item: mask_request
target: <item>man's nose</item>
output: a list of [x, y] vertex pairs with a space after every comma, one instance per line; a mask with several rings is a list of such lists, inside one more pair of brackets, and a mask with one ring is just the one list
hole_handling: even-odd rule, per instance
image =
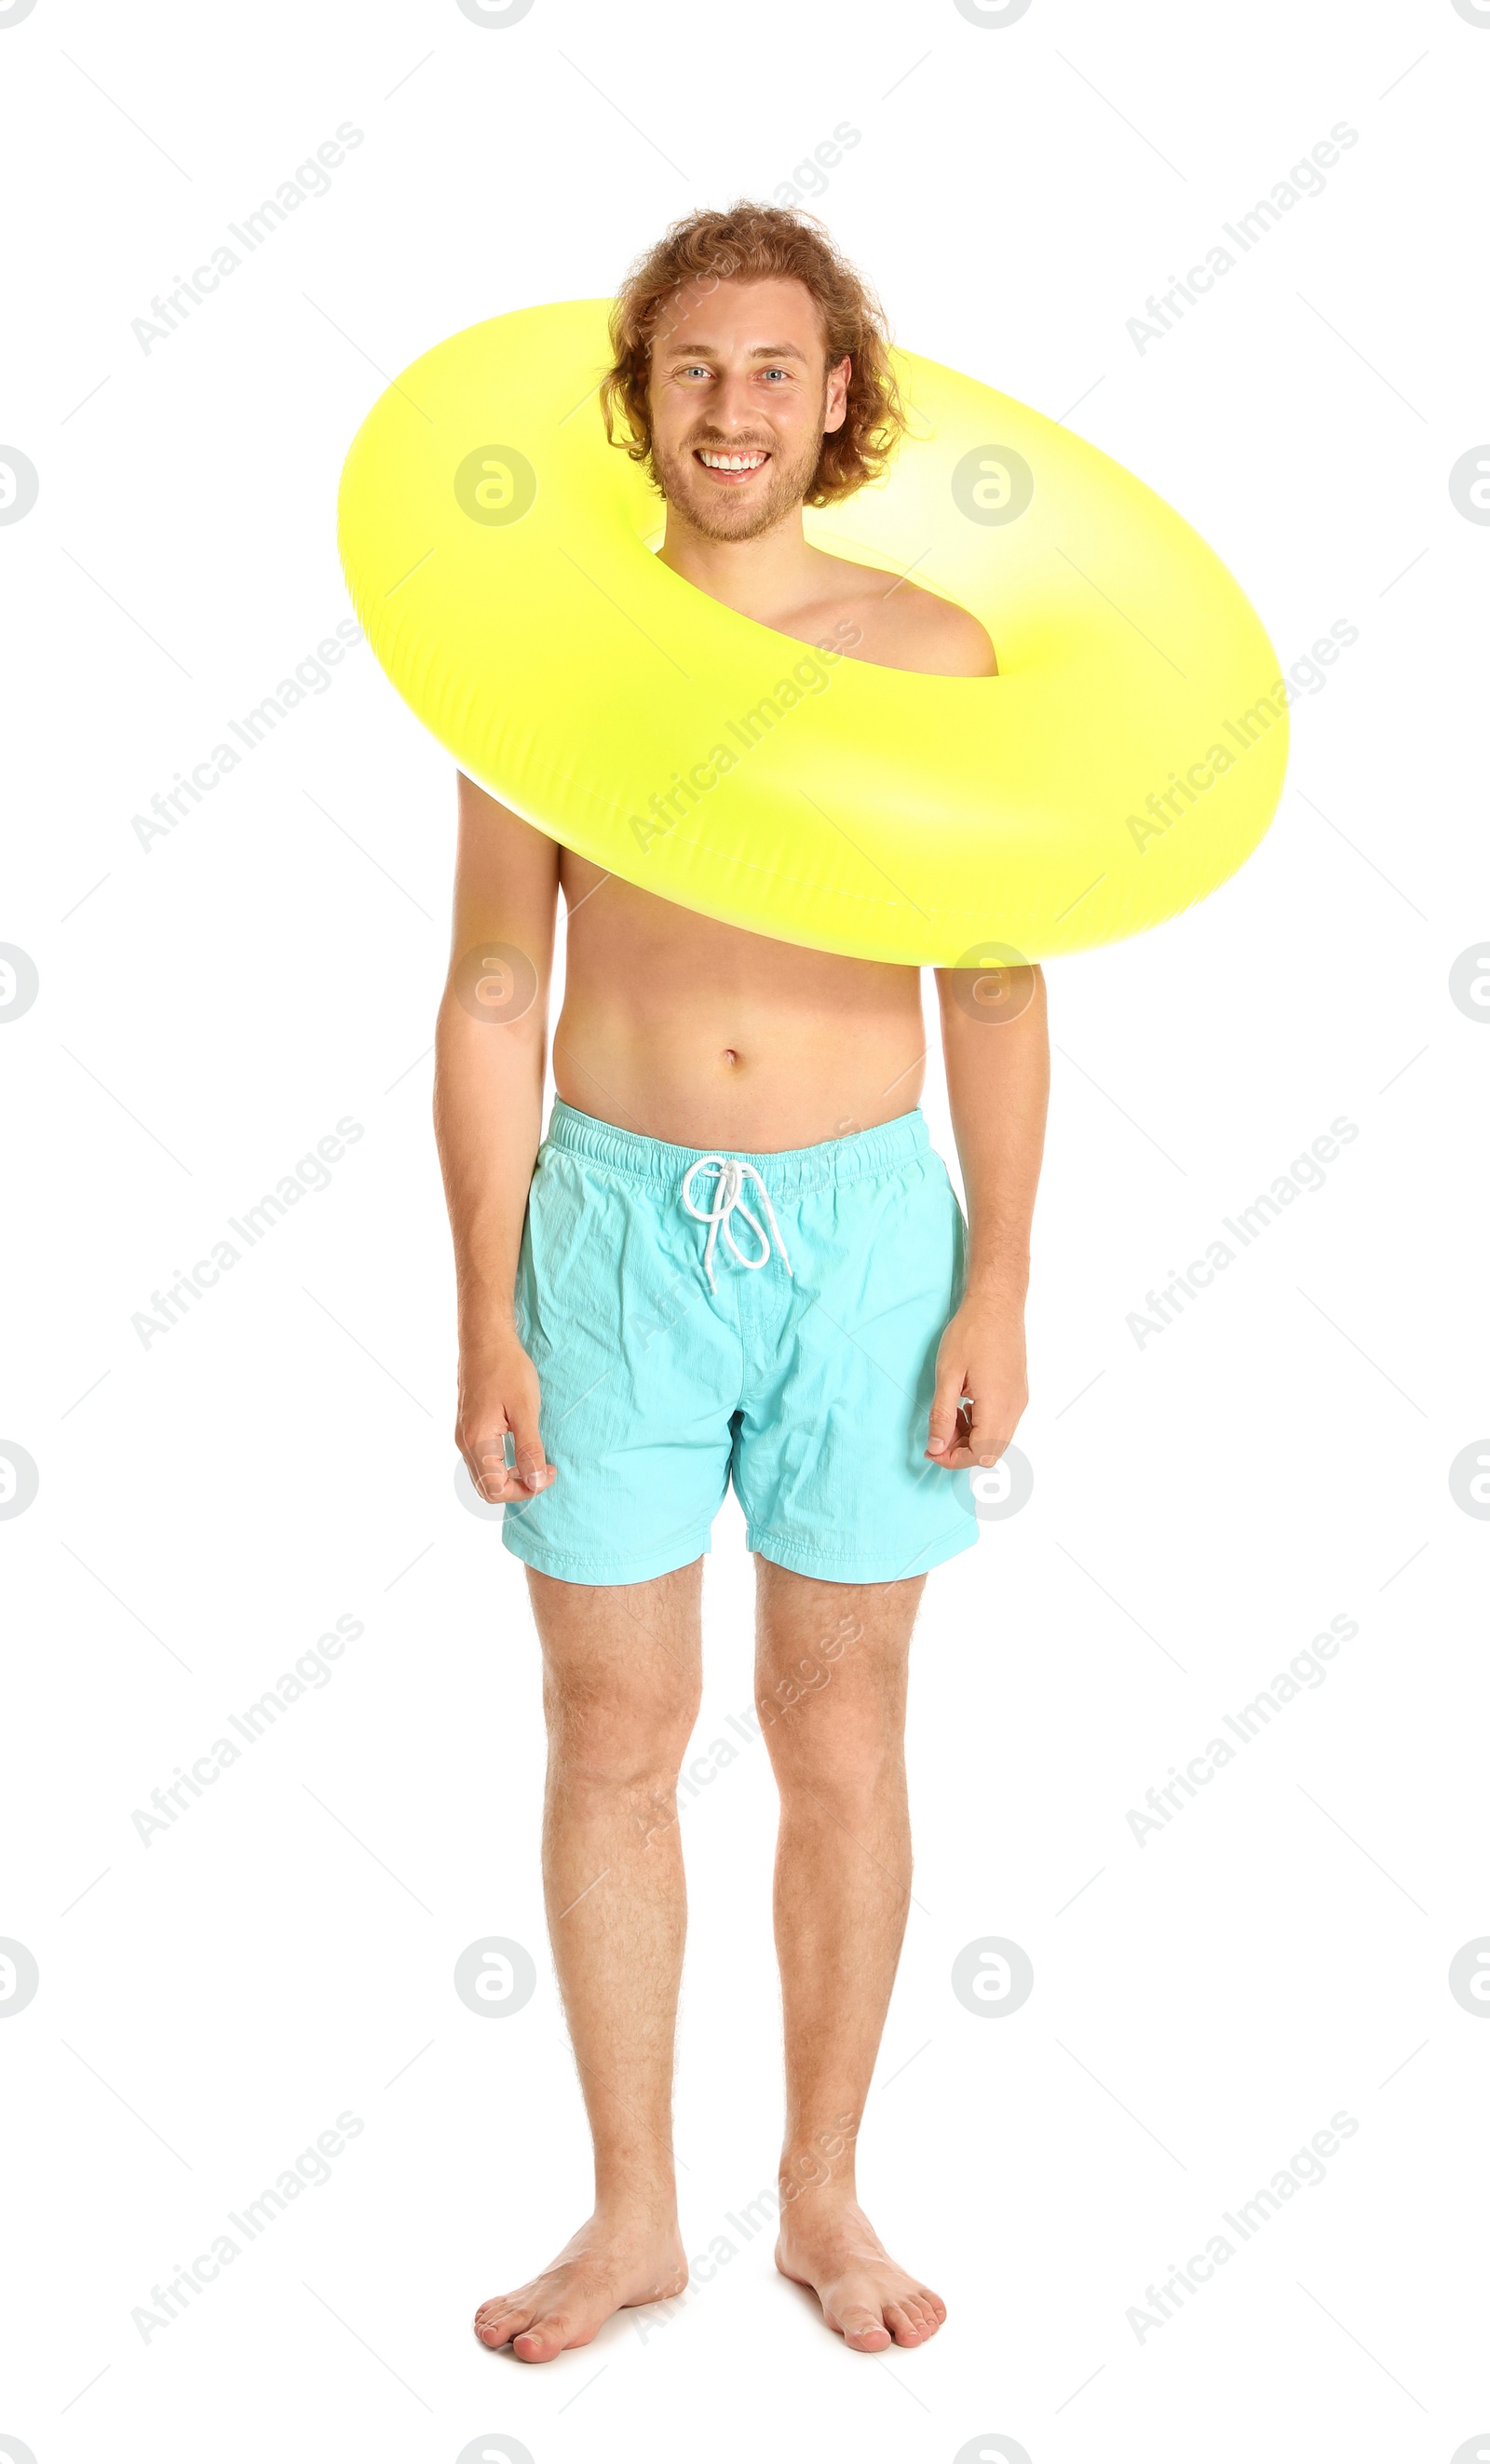
[[720, 428], [733, 433], [759, 423], [759, 411], [751, 395], [749, 376], [745, 371], [723, 371], [720, 376], [710, 411]]

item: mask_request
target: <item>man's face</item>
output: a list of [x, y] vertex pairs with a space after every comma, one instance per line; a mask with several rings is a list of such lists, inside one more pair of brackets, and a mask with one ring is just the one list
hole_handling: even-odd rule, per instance
[[812, 482], [824, 434], [842, 427], [851, 362], [846, 358], [827, 371], [817, 307], [805, 286], [792, 277], [752, 281], [721, 279], [711, 290], [695, 284], [661, 303], [654, 331], [649, 388], [655, 476], [668, 503], [707, 538], [736, 541], [758, 537], [801, 504]]

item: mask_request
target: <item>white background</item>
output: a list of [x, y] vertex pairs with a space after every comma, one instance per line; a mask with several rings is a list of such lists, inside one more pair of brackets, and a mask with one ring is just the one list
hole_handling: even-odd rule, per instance
[[[497, 2432], [547, 2464], [607, 2455], [953, 2457], [1317, 2458], [1435, 2464], [1487, 2451], [1484, 2023], [1449, 1992], [1450, 1957], [1490, 1928], [1483, 1773], [1486, 1525], [1450, 1496], [1450, 1462], [1487, 1432], [1480, 1150], [1490, 1035], [1449, 998], [1449, 967], [1486, 927], [1482, 764], [1467, 718], [1483, 673], [1487, 530], [1455, 510], [1448, 473], [1490, 433], [1481, 277], [1490, 28], [1442, 0], [1222, 9], [1037, 0], [1016, 23], [975, 24], [950, 1], [635, 10], [542, 0], [516, 25], [477, 26], [450, 0], [218, 9], [14, 0], [0, 11], [7, 348], [0, 435], [39, 472], [35, 509], [0, 532], [11, 855], [1, 935], [35, 960], [40, 996], [5, 1032], [11, 1323], [0, 1433], [40, 1466], [36, 1502], [0, 1529], [8, 1588], [0, 1925], [39, 1962], [36, 1998], [0, 2025], [7, 2131], [2, 2431], [47, 2464], [97, 2457], [452, 2459]], [[332, 528], [340, 458], [381, 385], [435, 340], [510, 306], [605, 292], [667, 221], [699, 204], [771, 195], [842, 121], [862, 132], [815, 204], [882, 293], [898, 339], [1070, 422], [1180, 508], [1238, 576], [1288, 666], [1342, 618], [1360, 638], [1296, 706], [1290, 777], [1274, 831], [1230, 887], [1154, 935], [1049, 968], [1057, 1069], [1031, 1300], [1033, 1500], [931, 1580], [911, 1693], [916, 1900], [860, 2155], [866, 2206], [952, 2314], [926, 2351], [851, 2356], [725, 2217], [773, 2183], [778, 2126], [778, 2004], [767, 1908], [774, 1805], [763, 1748], [746, 1749], [684, 1814], [692, 1912], [677, 2104], [686, 2245], [737, 2249], [662, 2322], [638, 2312], [542, 2370], [475, 2345], [471, 2310], [551, 2256], [588, 2204], [588, 2152], [543, 1938], [537, 1856], [542, 1724], [522, 1572], [452, 1488], [452, 1286], [427, 1107], [452, 847], [452, 773], [360, 648], [204, 805], [145, 852], [130, 824], [347, 615]], [[334, 1674], [147, 1847], [130, 1818], [342, 1614], [364, 1624]], [[1338, 1615], [1359, 1625], [1327, 1674], [1143, 1847], [1125, 1816]], [[147, 353], [130, 324], [346, 121], [364, 132], [330, 185]], [[1183, 1317], [1140, 1348], [1126, 1319], [1340, 1115], [1359, 1135]], [[186, 1319], [143, 1347], [130, 1320], [345, 1115], [364, 1135]], [[1139, 351], [1126, 324], [1343, 120], [1360, 142], [1168, 335]], [[130, 2315], [344, 2111], [362, 2133], [173, 2323], [142, 2339]], [[1340, 2111], [1356, 2134], [1175, 2316], [1139, 2339], [1126, 2315]], [[750, 1702], [749, 1573], [732, 1504], [708, 1567], [706, 1745]], [[483, 2021], [452, 1991], [457, 1954], [488, 1934], [528, 1946], [539, 1984], [522, 2013]], [[977, 2017], [950, 1990], [955, 1953], [990, 1934], [1023, 1946], [1037, 1981], [1017, 2014]]]

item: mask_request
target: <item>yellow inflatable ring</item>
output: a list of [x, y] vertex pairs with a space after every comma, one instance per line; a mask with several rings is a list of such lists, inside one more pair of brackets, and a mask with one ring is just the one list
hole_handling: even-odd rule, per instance
[[804, 520], [811, 544], [903, 575], [974, 611], [995, 641], [999, 675], [965, 679], [901, 671], [814, 648], [727, 608], [656, 561], [665, 511], [639, 466], [607, 443], [593, 392], [609, 360], [603, 299], [528, 308], [466, 329], [417, 359], [376, 403], [351, 446], [340, 483], [338, 536], [362, 629], [401, 695], [463, 769], [532, 825], [612, 872], [682, 906], [776, 938], [866, 958], [945, 966], [992, 963], [997, 950], [1037, 959], [1129, 935], [1181, 912], [1228, 878], [1264, 834], [1281, 791], [1288, 736], [1286, 690], [1263, 627], [1233, 577], [1192, 528], [1138, 478], [1057, 423], [968, 377], [908, 352], [894, 355], [913, 425], [885, 481]]

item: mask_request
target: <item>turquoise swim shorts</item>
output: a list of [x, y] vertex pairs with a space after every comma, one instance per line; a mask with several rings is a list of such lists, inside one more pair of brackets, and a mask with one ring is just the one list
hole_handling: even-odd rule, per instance
[[634, 1584], [684, 1566], [710, 1550], [712, 1524], [732, 1480], [747, 1520], [749, 1549], [786, 1568], [833, 1582], [878, 1583], [922, 1573], [977, 1541], [969, 1480], [924, 1458], [938, 1341], [962, 1294], [966, 1232], [960, 1206], [919, 1109], [873, 1130], [791, 1152], [722, 1154], [663, 1143], [618, 1129], [556, 1100], [532, 1181], [515, 1293], [517, 1331], [540, 1379], [540, 1438], [559, 1477], [545, 1492], [503, 1514], [503, 1544], [536, 1570], [577, 1584]]

